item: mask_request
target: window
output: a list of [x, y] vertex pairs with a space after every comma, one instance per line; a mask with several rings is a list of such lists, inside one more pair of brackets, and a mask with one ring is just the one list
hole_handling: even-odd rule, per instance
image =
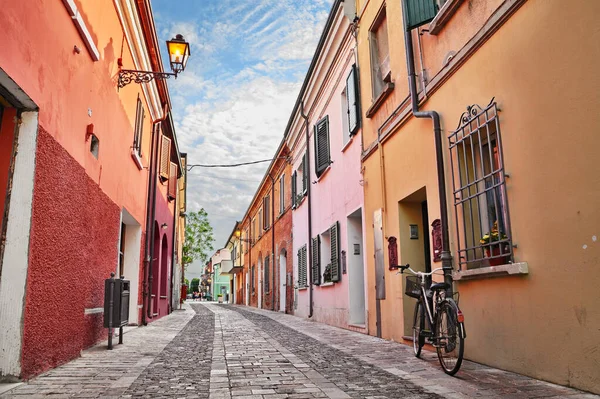
[[126, 229], [126, 225], [123, 223], [121, 223], [121, 234], [120, 238], [119, 259], [119, 273], [118, 277], [123, 276], [124, 276], [124, 259], [125, 245]]
[[280, 189], [279, 202], [280, 200], [279, 207], [279, 211], [280, 215], [284, 213], [285, 209], [285, 186], [284, 181], [285, 175], [280, 176], [280, 184], [279, 191]]
[[305, 245], [299, 249], [297, 254], [298, 258], [298, 286], [301, 288], [307, 286], [307, 246]]
[[171, 161], [170, 166], [169, 172], [170, 174], [168, 184], [168, 199], [173, 201], [176, 197], [177, 189], [177, 165]]
[[342, 96], [343, 109], [348, 117], [343, 118], [344, 134], [343, 133], [344, 140], [344, 144], [346, 144], [351, 136], [355, 134], [359, 127], [360, 121], [359, 101], [358, 80], [356, 66], [354, 63], [346, 80], [346, 86]]
[[269, 278], [269, 263], [270, 259], [269, 255], [266, 255], [264, 259], [264, 289], [265, 293], [268, 293], [270, 289]]
[[136, 111], [136, 115], [134, 131], [134, 138], [133, 147], [136, 153], [141, 157], [142, 155], [142, 149], [143, 127], [145, 115], [144, 116], [145, 111], [141, 100], [138, 93]]
[[308, 178], [308, 165], [307, 154], [305, 153], [302, 158], [302, 160], [298, 168], [292, 175], [292, 206], [293, 208], [297, 207], [300, 203], [303, 197], [307, 194]]
[[253, 218], [252, 221], [251, 228], [252, 242], [252, 246], [255, 243], [258, 235], [257, 234], [256, 218]]
[[[258, 237], [262, 236], [264, 227], [263, 213], [263, 209], [262, 207], [259, 209], [258, 216], [257, 235]], [[258, 229], [258, 227], [262, 225], [263, 228]]]
[[318, 285], [322, 283], [336, 282], [340, 281], [339, 240], [339, 225], [337, 221], [325, 232], [313, 239], [313, 251], [312, 255], [313, 259], [312, 271], [313, 275], [313, 284]]
[[387, 83], [391, 83], [391, 74], [389, 58], [388, 37], [385, 5], [379, 13], [369, 33], [372, 83], [372, 89], [373, 99], [377, 99], [382, 94]]
[[270, 196], [266, 195], [263, 199], [263, 207], [264, 211], [263, 218], [263, 229], [266, 230], [269, 228], [270, 224]]
[[250, 281], [250, 285], [252, 294], [256, 293], [255, 292], [255, 283], [254, 285], [255, 277], [255, 267], [254, 264], [251, 268]]
[[92, 133], [90, 137], [91, 137], [90, 144], [90, 151], [95, 158], [98, 159], [99, 153], [99, 139]]
[[484, 109], [476, 105], [468, 107], [467, 111], [461, 117], [461, 126], [449, 136], [454, 193], [454, 200], [458, 242], [458, 256], [460, 269], [469, 269], [509, 263], [513, 257], [509, 217], [499, 122], [496, 103], [492, 102]]
[[[248, 242], [241, 241], [244, 247], [244, 253], [247, 253], [248, 251]], [[248, 233], [248, 228], [246, 228], [244, 234], [243, 238], [248, 239], [250, 239], [250, 237]]]
[[329, 165], [331, 163], [330, 156], [329, 126], [329, 119], [328, 116], [322, 119], [316, 124], [314, 129], [315, 143], [315, 171], [318, 178], [321, 175]]
[[160, 177], [163, 182], [169, 178], [170, 156], [171, 140], [167, 137], [163, 135], [161, 138], [162, 140], [161, 145], [160, 168]]

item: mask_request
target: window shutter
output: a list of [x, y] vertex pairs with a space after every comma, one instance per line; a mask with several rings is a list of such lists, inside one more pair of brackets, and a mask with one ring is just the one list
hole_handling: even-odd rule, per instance
[[436, 2], [436, 0], [404, 0], [406, 6], [404, 11], [406, 12], [405, 19], [406, 23], [405, 24], [407, 30], [411, 30], [425, 24], [430, 22], [436, 16], [438, 9]]
[[170, 152], [171, 140], [167, 137], [163, 135], [162, 138], [161, 148], [160, 167], [160, 177], [163, 181], [168, 179], [169, 177], [170, 156]]
[[335, 222], [330, 229], [331, 255], [331, 281], [336, 282], [340, 281], [340, 273], [339, 250], [339, 223]]
[[285, 185], [284, 181], [285, 175], [282, 175], [280, 179], [280, 214], [283, 214], [285, 209]]
[[320, 285], [321, 281], [320, 262], [319, 263], [320, 257], [320, 237], [318, 236], [312, 239], [312, 262], [311, 277], [313, 285]]
[[297, 173], [295, 170], [292, 174], [291, 189], [291, 200], [292, 208], [296, 208], [296, 199], [297, 193], [296, 195], [297, 185]]
[[328, 115], [325, 118], [318, 122], [315, 128], [315, 162], [316, 168], [315, 170], [318, 177], [327, 167], [330, 163], [329, 138], [329, 126]]
[[169, 171], [170, 173], [168, 184], [168, 196], [169, 200], [173, 200], [176, 198], [177, 186], [177, 166], [176, 164], [171, 162]]
[[309, 178], [308, 167], [308, 161], [309, 163], [308, 155], [306, 152], [303, 157], [304, 161], [303, 162], [303, 179], [302, 184], [303, 190], [303, 194], [307, 192], [308, 182]]
[[304, 244], [302, 252], [303, 268], [303, 282], [304, 286], [307, 286], [307, 246], [305, 245]]
[[360, 112], [359, 108], [358, 93], [358, 78], [357, 73], [356, 64], [354, 64], [347, 78], [346, 83], [346, 94], [348, 113], [348, 117], [349, 135], [351, 136], [355, 134], [359, 125]]
[[307, 258], [306, 254], [307, 248], [305, 244], [303, 247], [298, 250], [298, 283], [299, 287], [307, 287]]
[[269, 255], [267, 255], [264, 260], [264, 264], [265, 268], [264, 273], [264, 288], [265, 292], [269, 292], [270, 288], [269, 279], [270, 279], [269, 274]]
[[138, 94], [137, 104], [136, 109], [136, 117], [134, 131], [134, 140], [133, 147], [141, 157], [142, 137], [143, 131], [144, 111], [143, 104]]

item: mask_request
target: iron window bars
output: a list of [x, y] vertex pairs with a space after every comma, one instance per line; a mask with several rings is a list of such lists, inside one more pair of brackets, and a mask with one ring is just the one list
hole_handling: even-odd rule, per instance
[[513, 249], [506, 189], [506, 178], [497, 105], [493, 98], [484, 109], [477, 105], [468, 106], [467, 111], [462, 114], [456, 130], [450, 134], [449, 141], [458, 246], [458, 262], [459, 270], [490, 266], [513, 262]]

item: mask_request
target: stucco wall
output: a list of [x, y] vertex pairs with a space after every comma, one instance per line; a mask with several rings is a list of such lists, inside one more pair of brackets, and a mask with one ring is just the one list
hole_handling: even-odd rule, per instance
[[22, 362], [22, 375], [24, 379], [79, 356], [80, 351], [106, 336], [106, 330], [102, 328], [103, 313], [84, 314], [84, 309], [102, 308], [103, 304], [104, 281], [116, 267], [119, 232], [120, 209], [98, 187], [89, 177], [79, 163], [74, 159], [40, 126], [38, 134], [29, 259], [29, 265], [24, 323]]
[[[600, 314], [597, 309], [598, 265], [600, 261], [600, 234], [598, 229], [600, 193], [596, 150], [600, 145], [596, 132], [600, 119], [596, 111], [600, 86], [598, 75], [600, 30], [594, 28], [600, 5], [595, 2], [549, 2], [529, 0], [430, 97], [422, 108], [440, 112], [445, 137], [454, 129], [467, 105], [475, 103], [485, 106], [493, 96], [501, 107], [500, 124], [506, 169], [509, 174], [507, 191], [515, 249], [515, 261], [528, 263], [530, 273], [526, 276], [489, 278], [457, 283], [468, 332], [465, 357], [475, 361], [554, 382], [600, 393], [600, 362], [594, 346], [600, 338]], [[432, 127], [430, 121], [410, 119], [384, 145], [384, 165], [386, 172], [386, 197], [382, 199], [381, 170], [377, 151], [365, 161], [365, 202], [368, 231], [370, 309], [374, 309], [373, 274], [373, 231], [371, 227], [374, 210], [384, 206], [385, 236], [399, 233], [398, 202], [422, 187], [426, 187], [430, 221], [439, 217]], [[387, 300], [382, 301], [383, 337], [400, 340], [404, 325], [398, 310], [405, 299], [400, 281], [388, 271], [386, 275]], [[452, 252], [456, 252], [453, 198], [448, 195]], [[400, 262], [409, 263], [400, 247]], [[568, 77], [574, 69], [583, 79]], [[369, 316], [370, 325], [374, 328], [375, 317]], [[461, 20], [450, 20], [448, 29]], [[446, 171], [450, 170], [446, 147]], [[447, 188], [452, 186], [447, 174]]]

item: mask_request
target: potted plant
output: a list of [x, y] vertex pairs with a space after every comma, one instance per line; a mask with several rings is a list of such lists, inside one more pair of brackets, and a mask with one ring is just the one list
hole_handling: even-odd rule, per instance
[[497, 257], [501, 255], [500, 246], [506, 244], [501, 244], [493, 245], [493, 243], [499, 241], [504, 240], [509, 237], [501, 231], [498, 230], [498, 225], [497, 221], [495, 221], [492, 230], [484, 235], [480, 240], [480, 244], [485, 245], [485, 250], [486, 258], [488, 258], [490, 266], [495, 266], [505, 264], [507, 260], [507, 256]]
[[218, 303], [223, 303], [223, 296], [222, 294], [218, 294], [217, 296], [218, 300]]

